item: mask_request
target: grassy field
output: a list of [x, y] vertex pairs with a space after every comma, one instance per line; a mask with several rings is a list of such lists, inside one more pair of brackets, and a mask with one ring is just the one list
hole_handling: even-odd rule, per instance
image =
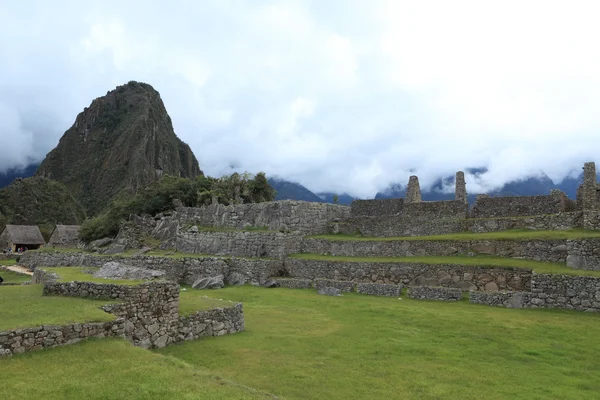
[[52, 296], [42, 296], [42, 285], [27, 285], [25, 286], [12, 286], [0, 287], [0, 331], [17, 328], [32, 327], [45, 324], [61, 325], [77, 322], [100, 322], [113, 320], [116, 316], [106, 313], [98, 307], [112, 302], [105, 300], [94, 300]]
[[15, 259], [11, 259], [9, 260], [4, 260], [0, 261], [0, 265], [5, 266], [14, 265], [16, 264], [16, 260]]
[[597, 398], [600, 390], [600, 348], [595, 339], [600, 333], [600, 315], [595, 314], [542, 310], [511, 310], [472, 305], [465, 302], [451, 303], [423, 302], [408, 299], [384, 298], [347, 294], [342, 297], [317, 296], [312, 290], [264, 289], [245, 286], [208, 293], [227, 299], [244, 301], [247, 331], [241, 334], [186, 343], [159, 350], [158, 353], [173, 356], [227, 378], [291, 399], [405, 399], [528, 399], [537, 398], [586, 399]]
[[267, 398], [263, 393], [272, 393], [284, 399], [596, 399], [600, 390], [600, 347], [596, 339], [600, 334], [600, 314], [547, 310], [516, 310], [473, 305], [466, 302], [446, 303], [346, 294], [341, 297], [318, 296], [314, 290], [272, 289], [244, 286], [212, 291], [188, 291], [186, 296], [223, 298], [244, 303], [246, 332], [189, 342], [150, 352], [139, 349], [117, 340], [95, 340], [67, 347], [22, 355], [0, 361], [0, 399], [46, 398], [51, 399], [226, 399]]
[[421, 256], [399, 257], [361, 257], [324, 255], [303, 253], [289, 255], [290, 258], [323, 261], [350, 262], [369, 262], [392, 263], [413, 263], [436, 264], [451, 264], [482, 267], [524, 268], [533, 270], [538, 273], [556, 274], [560, 274], [580, 276], [600, 276], [600, 271], [582, 270], [578, 270], [567, 267], [563, 264], [530, 260], [481, 255], [471, 257], [467, 256]]
[[272, 399], [272, 397], [214, 375], [209, 371], [199, 368], [174, 357], [165, 356], [134, 347], [124, 340], [109, 339], [87, 341], [73, 346], [58, 348], [15, 356], [10, 359], [0, 361], [0, 376], [2, 380], [0, 387], [0, 398], [4, 400], [39, 399], [52, 400], [75, 399], [100, 400], [127, 400], [140, 399], [149, 400], [210, 399], [219, 400], [242, 399]]
[[431, 240], [449, 240], [454, 241], [477, 240], [558, 240], [571, 239], [594, 238], [600, 238], [600, 231], [595, 231], [579, 229], [569, 230], [538, 231], [530, 230], [509, 230], [497, 232], [479, 233], [465, 232], [450, 234], [423, 236], [383, 237], [371, 237], [341, 234], [319, 235], [310, 236], [310, 238], [321, 239], [325, 239], [333, 241], [402, 241]]
[[200, 291], [186, 287], [185, 290], [180, 291], [180, 298], [179, 315], [187, 316], [201, 310], [230, 307], [236, 304], [230, 301], [217, 299], [206, 296], [204, 291]]
[[22, 274], [11, 271], [0, 270], [0, 275], [4, 280], [5, 283], [20, 283], [24, 282], [29, 281], [31, 280], [31, 276], [24, 274]]

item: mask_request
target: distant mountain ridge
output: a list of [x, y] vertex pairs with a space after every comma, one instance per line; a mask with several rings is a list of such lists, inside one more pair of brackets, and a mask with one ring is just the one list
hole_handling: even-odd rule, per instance
[[60, 140], [58, 146], [49, 153], [38, 169], [37, 176], [46, 177], [64, 184], [76, 199], [83, 205], [90, 216], [98, 214], [119, 194], [132, 193], [157, 180], [163, 174], [192, 178], [202, 174], [196, 158], [189, 147], [176, 136], [169, 116], [158, 92], [151, 85], [132, 81], [115, 89], [96, 99], [78, 115], [72, 127], [67, 130]]

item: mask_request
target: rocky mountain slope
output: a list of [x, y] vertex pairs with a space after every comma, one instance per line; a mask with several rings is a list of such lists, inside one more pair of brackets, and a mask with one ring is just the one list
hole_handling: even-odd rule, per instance
[[109, 92], [104, 96], [96, 99], [78, 115], [72, 127], [66, 131], [56, 148], [49, 153], [38, 169], [37, 176], [44, 177], [63, 183], [74, 197], [82, 204], [90, 216], [98, 214], [120, 193], [134, 193], [156, 180], [163, 174], [192, 178], [202, 174], [197, 161], [189, 146], [183, 142], [175, 135], [170, 118], [158, 92], [151, 85], [132, 81]]
[[39, 225], [47, 240], [55, 224], [77, 225], [82, 223], [85, 218], [84, 208], [76, 201], [63, 184], [41, 177], [33, 177], [26, 179], [17, 179], [7, 187], [0, 189], [0, 231], [8, 224]]

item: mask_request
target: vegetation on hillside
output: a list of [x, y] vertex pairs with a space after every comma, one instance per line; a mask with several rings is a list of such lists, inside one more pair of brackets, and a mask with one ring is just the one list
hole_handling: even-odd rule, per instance
[[211, 204], [215, 201], [224, 205], [262, 202], [274, 200], [276, 192], [268, 183], [265, 174], [261, 172], [252, 177], [249, 173], [241, 174], [236, 173], [219, 178], [199, 176], [194, 179], [179, 178], [167, 175], [133, 196], [119, 198], [102, 214], [85, 222], [82, 226], [80, 232], [80, 238], [87, 242], [101, 238], [115, 236], [118, 232], [122, 222], [127, 220], [131, 214], [143, 214], [154, 215], [174, 208], [174, 199], [180, 200], [183, 206], [194, 207]]
[[37, 174], [64, 183], [85, 208], [88, 215], [95, 216], [105, 210], [117, 196], [124, 193], [130, 195], [141, 190], [164, 174], [192, 178], [203, 174], [189, 146], [176, 136], [169, 116], [158, 92], [147, 83], [129, 82], [94, 100], [91, 105], [78, 115], [73, 126], [65, 132], [57, 147], [50, 152], [39, 168]]
[[81, 224], [85, 218], [85, 212], [82, 206], [76, 201], [63, 184], [41, 177], [33, 177], [25, 179], [17, 179], [10, 185], [0, 190], [0, 231], [8, 224], [31, 225], [39, 225], [43, 235], [47, 241], [50, 234], [56, 224]]

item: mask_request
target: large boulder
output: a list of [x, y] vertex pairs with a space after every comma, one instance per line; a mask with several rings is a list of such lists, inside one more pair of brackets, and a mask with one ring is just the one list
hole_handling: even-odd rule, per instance
[[243, 285], [247, 282], [247, 280], [246, 276], [238, 272], [233, 272], [228, 275], [228, 276], [226, 280], [228, 285], [236, 286]]
[[320, 295], [337, 296], [341, 296], [341, 292], [340, 289], [335, 288], [331, 287], [324, 287], [320, 289], [319, 288], [318, 293]]
[[165, 275], [164, 271], [153, 270], [130, 266], [122, 264], [118, 262], [106, 262], [98, 271], [93, 274], [93, 276], [106, 279], [142, 280], [148, 280], [157, 278], [161, 278]]
[[219, 276], [201, 278], [197, 279], [192, 285], [192, 288], [197, 289], [210, 289], [223, 288], [224, 286], [223, 275], [217, 275]]

